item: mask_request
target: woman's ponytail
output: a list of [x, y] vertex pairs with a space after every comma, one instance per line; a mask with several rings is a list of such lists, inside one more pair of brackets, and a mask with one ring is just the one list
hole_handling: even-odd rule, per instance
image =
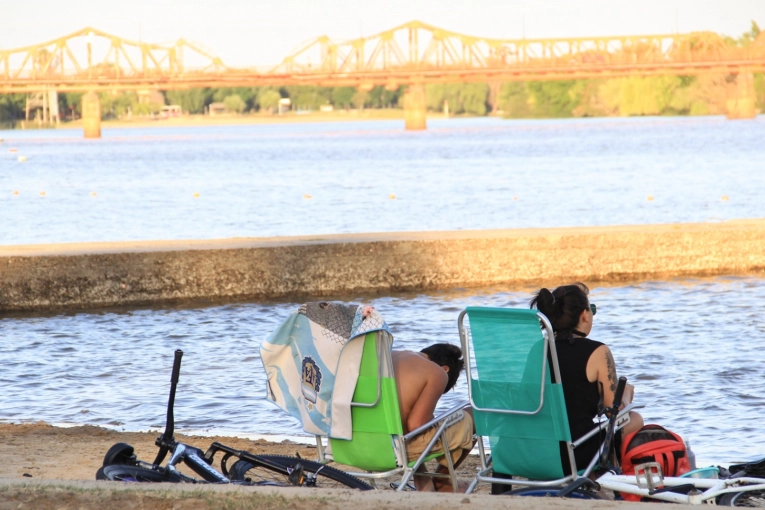
[[530, 304], [530, 308], [536, 308], [545, 315], [548, 319], [552, 320], [555, 310], [556, 299], [552, 292], [546, 288], [542, 288], [537, 293], [532, 300]]
[[582, 283], [575, 284], [558, 287], [551, 292], [548, 288], [543, 288], [538, 291], [530, 302], [530, 308], [536, 308], [549, 319], [558, 340], [567, 339], [574, 342], [573, 331], [578, 324], [580, 315], [589, 305], [588, 295], [589, 289]]

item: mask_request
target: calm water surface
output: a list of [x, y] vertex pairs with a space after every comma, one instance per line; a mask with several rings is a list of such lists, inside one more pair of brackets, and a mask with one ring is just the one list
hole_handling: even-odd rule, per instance
[[[250, 304], [205, 307], [70, 314], [47, 317], [17, 317], [1, 319], [0, 417], [5, 421], [44, 420], [53, 423], [93, 424], [137, 431], [163, 426], [174, 349], [185, 350], [175, 414], [178, 429], [223, 434], [302, 434], [299, 424], [265, 400], [265, 374], [257, 351], [263, 339], [297, 307], [298, 303]], [[761, 303], [765, 300], [765, 280], [754, 278], [718, 278], [641, 283], [627, 286], [593, 288], [591, 298], [599, 307], [591, 337], [608, 343], [614, 353], [619, 373], [627, 376], [636, 387], [636, 399], [648, 407], [642, 411], [647, 423], [660, 423], [690, 439], [700, 463], [725, 463], [765, 453], [762, 419], [765, 414], [765, 355], [761, 345], [765, 324]], [[526, 307], [532, 290], [494, 288], [369, 298], [347, 296], [344, 301], [371, 302], [389, 323], [395, 337], [395, 348], [418, 350], [436, 341], [459, 343], [455, 319], [464, 307], [474, 305]], [[462, 377], [455, 390], [446, 397], [444, 406], [466, 398], [466, 383]]]
[[81, 130], [0, 131], [0, 228], [0, 245], [61, 242], [166, 239], [197, 239], [367, 232], [482, 229], [720, 221], [735, 218], [765, 217], [765, 202], [761, 198], [765, 185], [765, 116], [749, 121], [728, 121], [721, 117], [510, 121], [493, 118], [433, 120], [426, 132], [405, 132], [401, 121], [383, 121], [138, 129], [104, 129], [103, 140], [83, 140]]

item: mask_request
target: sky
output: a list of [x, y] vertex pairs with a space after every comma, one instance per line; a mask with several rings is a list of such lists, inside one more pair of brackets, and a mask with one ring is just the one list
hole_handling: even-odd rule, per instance
[[667, 34], [708, 30], [736, 37], [749, 29], [752, 19], [765, 29], [765, 0], [393, 0], [373, 1], [347, 0], [0, 0], [0, 49], [5, 50], [44, 42], [90, 26], [126, 39], [155, 43], [167, 43], [182, 38], [198, 44], [231, 66], [264, 66], [278, 63], [303, 43], [323, 34], [338, 42], [377, 33], [415, 19], [463, 34], [494, 38], [529, 38]]

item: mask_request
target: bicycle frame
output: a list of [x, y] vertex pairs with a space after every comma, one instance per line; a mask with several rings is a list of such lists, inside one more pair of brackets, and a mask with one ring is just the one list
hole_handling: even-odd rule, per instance
[[[757, 490], [765, 490], [765, 479], [749, 477], [743, 477], [724, 479], [702, 479], [683, 477], [663, 477], [660, 472], [649, 474], [650, 487], [643, 486], [636, 475], [618, 475], [612, 472], [608, 472], [597, 479], [597, 483], [602, 487], [610, 490], [668, 502], [686, 504], [701, 504], [727, 493]], [[670, 491], [669, 489], [675, 488], [692, 485], [692, 490], [685, 494]]]

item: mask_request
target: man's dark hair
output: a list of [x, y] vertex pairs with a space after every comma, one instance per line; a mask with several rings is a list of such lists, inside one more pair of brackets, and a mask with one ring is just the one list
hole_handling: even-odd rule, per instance
[[460, 374], [464, 367], [464, 362], [462, 358], [462, 352], [460, 348], [451, 344], [445, 343], [436, 343], [420, 351], [427, 355], [429, 360], [440, 366], [446, 366], [450, 368], [447, 373], [448, 381], [444, 394], [454, 387]]

